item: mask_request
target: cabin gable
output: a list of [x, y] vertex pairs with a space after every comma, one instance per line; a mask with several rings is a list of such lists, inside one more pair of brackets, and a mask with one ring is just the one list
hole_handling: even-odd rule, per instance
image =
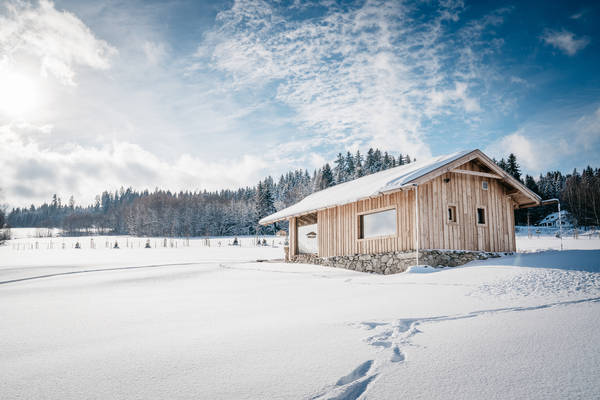
[[[514, 217], [515, 202], [509, 194], [510, 190], [500, 179], [484, 175], [489, 172], [475, 161], [470, 161], [460, 166], [460, 171], [482, 172], [482, 175], [459, 172], [447, 172], [419, 186], [420, 248], [429, 249], [473, 250], [481, 251], [502, 252], [515, 251]], [[449, 209], [455, 214], [451, 219]], [[478, 220], [483, 216], [483, 221]]]

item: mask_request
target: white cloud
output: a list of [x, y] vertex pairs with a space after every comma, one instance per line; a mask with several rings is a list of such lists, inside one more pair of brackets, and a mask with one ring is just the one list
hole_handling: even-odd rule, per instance
[[558, 31], [546, 30], [541, 38], [545, 43], [554, 47], [562, 51], [569, 56], [574, 56], [579, 51], [585, 48], [589, 44], [590, 40], [586, 37], [576, 38], [574, 34], [566, 30]]
[[574, 14], [569, 17], [571, 19], [577, 20], [583, 17], [586, 13], [586, 11], [581, 11]]
[[512, 76], [511, 75], [510, 80], [511, 83], [525, 86], [529, 86], [530, 85], [528, 81], [520, 77], [516, 76]]
[[210, 162], [188, 154], [182, 154], [173, 160], [162, 159], [138, 145], [124, 142], [114, 142], [101, 146], [83, 146], [73, 143], [65, 143], [55, 146], [44, 145], [41, 138], [50, 134], [52, 127], [47, 125], [38, 127], [28, 124], [11, 124], [0, 127], [0, 157], [3, 161], [3, 185], [7, 202], [15, 206], [35, 202], [47, 201], [54, 192], [65, 198], [73, 194], [80, 203], [87, 204], [93, 200], [93, 196], [104, 190], [114, 190], [121, 186], [132, 186], [139, 189], [160, 187], [177, 191], [186, 190], [237, 188], [261, 178], [267, 165], [263, 159], [248, 155], [233, 159], [225, 159], [218, 162]]
[[509, 135], [505, 136], [491, 145], [486, 150], [486, 152], [498, 158], [502, 158], [511, 153], [515, 154], [519, 163], [527, 170], [532, 171], [540, 171], [543, 165], [542, 160], [544, 154], [539, 151], [540, 147], [535, 145], [531, 139], [527, 138], [522, 131], [518, 131]]
[[[499, 10], [478, 20], [456, 25], [463, 7], [460, 1], [425, 5], [439, 8], [425, 22], [418, 9], [423, 3], [368, 1], [355, 5], [316, 7], [305, 1], [297, 3], [302, 19], [277, 2], [239, 1], [218, 16], [216, 27], [207, 33], [193, 60], [181, 53], [180, 46], [169, 47], [170, 34], [162, 22], [171, 5], [150, 3], [83, 4], [73, 8], [81, 20], [70, 12], [57, 11], [47, 0], [36, 6], [13, 0], [0, 7], [0, 56], [14, 70], [36, 76], [41, 95], [36, 111], [27, 115], [28, 124], [17, 124], [0, 118], [1, 136], [8, 144], [0, 149], [0, 168], [6, 172], [1, 183], [14, 205], [45, 200], [55, 191], [65, 197], [72, 193], [83, 203], [102, 190], [130, 184], [139, 187], [181, 189], [235, 187], [253, 184], [267, 173], [277, 174], [295, 168], [317, 168], [339, 151], [376, 146], [388, 151], [400, 151], [421, 159], [429, 155], [428, 130], [452, 117], [461, 122], [476, 120], [499, 92], [488, 86], [495, 73], [485, 58], [502, 47], [501, 40], [489, 40], [506, 10]], [[39, 70], [57, 79], [40, 79]], [[98, 29], [93, 33], [82, 21]]]
[[145, 41], [142, 46], [145, 55], [149, 63], [154, 65], [160, 63], [164, 58], [167, 54], [167, 52], [164, 44], [150, 41]]
[[[338, 148], [353, 145], [358, 141], [366, 145], [377, 145], [393, 151], [404, 151], [419, 157], [429, 156], [429, 147], [424, 141], [425, 125], [432, 119], [452, 113], [456, 115], [472, 115], [482, 110], [474, 88], [482, 85], [482, 57], [475, 47], [482, 44], [481, 35], [486, 28], [502, 23], [502, 11], [475, 22], [455, 36], [445, 30], [446, 21], [456, 21], [462, 8], [461, 2], [444, 2], [432, 20], [424, 22], [418, 18], [418, 10], [399, 2], [368, 1], [358, 8], [329, 5], [329, 11], [318, 17], [300, 20], [285, 17], [288, 10], [263, 1], [237, 0], [231, 8], [218, 14], [218, 28], [208, 34], [197, 52], [197, 57], [209, 59], [214, 68], [229, 74], [229, 88], [239, 91], [256, 91], [263, 87], [276, 88], [275, 100], [292, 108], [295, 112], [294, 121], [307, 134], [304, 140], [310, 142], [318, 138]], [[456, 46], [450, 51], [450, 43]]]
[[600, 145], [600, 107], [582, 112], [580, 109], [575, 116], [558, 111], [554, 111], [555, 115], [544, 115], [540, 118], [546, 122], [542, 123], [532, 121], [521, 126], [516, 132], [502, 137], [488, 145], [485, 152], [499, 159], [506, 156], [510, 153], [514, 153], [526, 172], [534, 175], [551, 169], [555, 169], [557, 160], [567, 161], [570, 168], [583, 168], [589, 163], [595, 163], [600, 161], [600, 153], [597, 149]]
[[64, 84], [75, 85], [75, 66], [82, 66], [97, 69], [107, 69], [110, 65], [110, 57], [115, 54], [116, 50], [103, 40], [97, 39], [87, 26], [72, 13], [56, 10], [53, 3], [47, 0], [40, 0], [38, 7], [19, 1], [9, 1], [4, 4], [4, 13], [0, 14], [0, 60], [9, 61], [22, 55], [34, 57], [39, 60], [40, 70], [43, 76], [53, 75]]
[[431, 92], [430, 97], [432, 104], [438, 107], [446, 105], [461, 104], [465, 111], [470, 113], [482, 111], [477, 99], [468, 95], [468, 88], [466, 83], [462, 82], [455, 82], [455, 87], [452, 89], [448, 89], [440, 91], [435, 90]]
[[574, 135], [574, 143], [577, 147], [581, 147], [582, 149], [587, 151], [592, 149], [594, 145], [600, 143], [600, 106], [592, 113], [590, 113], [581, 117], [575, 122], [574, 127], [575, 134]]
[[[282, 160], [263, 161], [264, 150], [237, 120], [252, 112], [252, 107], [239, 107], [228, 92], [211, 93], [211, 80], [182, 79], [181, 59], [166, 58], [171, 49], [156, 23], [163, 18], [166, 6], [120, 4], [95, 10], [95, 5], [75, 7], [82, 20], [69, 12], [57, 11], [50, 2], [30, 4], [18, 1], [0, 4], [0, 81], [11, 80], [12, 93], [19, 92], [18, 101], [0, 89], [0, 185], [12, 205], [19, 206], [47, 200], [55, 192], [65, 197], [73, 193], [79, 202], [86, 204], [100, 191], [131, 185], [140, 189], [160, 187], [176, 190], [235, 188], [253, 184], [268, 173], [274, 164], [281, 172], [290, 168]], [[111, 44], [99, 39], [81, 20], [96, 27]], [[111, 57], [116, 51], [112, 46], [119, 47], [119, 58]], [[53, 64], [48, 60], [57, 60], [56, 68], [44, 67]], [[44, 68], [50, 79], [41, 78]], [[17, 74], [27, 79], [12, 79]], [[129, 23], [115, 25], [115, 20]], [[97, 73], [108, 68], [108, 73]]]

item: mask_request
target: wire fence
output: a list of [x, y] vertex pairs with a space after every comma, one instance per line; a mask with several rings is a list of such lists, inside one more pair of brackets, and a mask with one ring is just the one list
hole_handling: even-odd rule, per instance
[[600, 239], [600, 229], [597, 227], [573, 227], [563, 228], [562, 231], [555, 227], [524, 226], [516, 226], [515, 230], [517, 237], [527, 236], [529, 238], [539, 238], [554, 237], [559, 238], [562, 232], [563, 238], [586, 239]]
[[112, 249], [116, 250], [125, 249], [177, 249], [223, 247], [238, 247], [242, 248], [261, 247], [282, 247], [286, 245], [287, 237], [275, 236], [209, 237], [201, 238], [166, 238], [146, 237], [112, 236], [68, 237], [53, 236], [51, 237], [20, 238], [9, 240], [8, 244], [12, 250], [19, 251], [44, 250], [61, 250], [74, 249], [81, 250]]

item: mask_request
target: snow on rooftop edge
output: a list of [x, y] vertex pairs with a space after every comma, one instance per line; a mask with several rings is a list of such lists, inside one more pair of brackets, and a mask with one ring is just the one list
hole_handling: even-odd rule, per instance
[[469, 150], [436, 157], [403, 165], [382, 171], [340, 184], [328, 188], [311, 194], [299, 202], [293, 205], [261, 219], [259, 224], [268, 224], [292, 216], [311, 212], [320, 209], [348, 204], [353, 202], [389, 191], [399, 189], [414, 180], [473, 151]]

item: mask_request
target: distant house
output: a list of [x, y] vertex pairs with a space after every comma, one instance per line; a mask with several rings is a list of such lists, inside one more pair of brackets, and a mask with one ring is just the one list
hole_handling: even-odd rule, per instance
[[433, 249], [508, 252], [515, 251], [514, 209], [540, 205], [541, 198], [504, 171], [480, 150], [473, 150], [434, 158], [427, 161], [420, 161], [389, 169], [313, 193], [301, 201], [260, 220], [260, 224], [265, 225], [284, 220], [289, 222], [290, 241], [289, 258], [306, 254], [323, 259], [330, 257], [349, 257], [364, 254], [392, 254], [417, 250]]
[[571, 214], [565, 210], [561, 210], [559, 219], [559, 213], [555, 212], [548, 215], [538, 223], [539, 226], [550, 227], [560, 227], [558, 226], [567, 227], [571, 227], [573, 226]]
[[282, 237], [286, 237], [287, 236], [287, 232], [284, 230], [280, 230], [276, 232], [276, 236]]

